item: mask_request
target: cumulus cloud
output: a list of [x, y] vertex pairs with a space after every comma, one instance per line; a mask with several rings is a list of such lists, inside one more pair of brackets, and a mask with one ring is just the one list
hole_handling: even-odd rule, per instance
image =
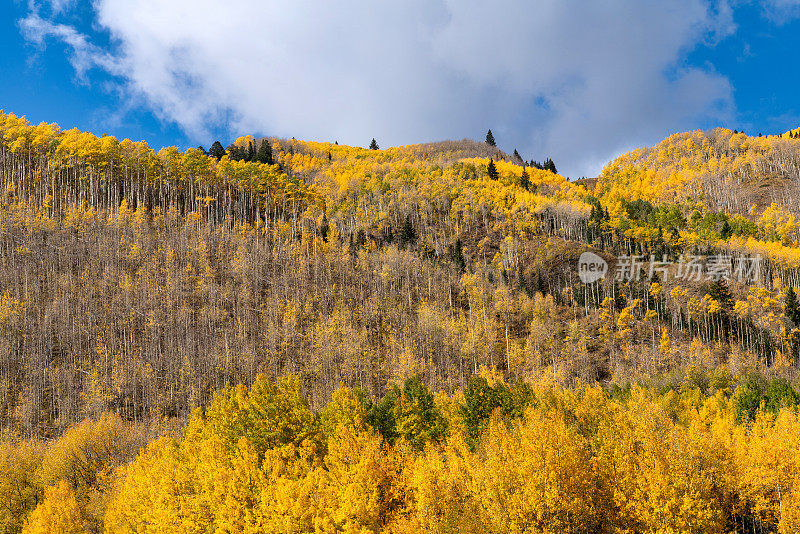
[[144, 99], [164, 120], [177, 122], [197, 142], [206, 142], [209, 125], [229, 124], [234, 133], [250, 132], [364, 144], [374, 136], [385, 146], [446, 138], [479, 137], [491, 126], [501, 146], [535, 159], [553, 157], [561, 170], [573, 175], [591, 175], [617, 152], [654, 141], [675, 130], [691, 128], [707, 119], [722, 120], [732, 111], [730, 83], [709, 67], [686, 66], [685, 58], [694, 47], [712, 42], [735, 31], [728, 3], [703, 0], [673, 0], [669, 2], [526, 0], [403, 0], [394, 2], [297, 0], [242, 0], [224, 5], [208, 0], [95, 0], [94, 26], [109, 34], [111, 46], [102, 49], [64, 22], [64, 6], [45, 19], [35, 7], [21, 25], [28, 39], [40, 44], [53, 37], [72, 47], [71, 61], [80, 74], [96, 66], [116, 76], [131, 96]]

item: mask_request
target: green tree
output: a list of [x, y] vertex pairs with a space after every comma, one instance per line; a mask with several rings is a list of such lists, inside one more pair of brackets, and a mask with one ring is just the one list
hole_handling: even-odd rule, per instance
[[270, 142], [268, 139], [263, 139], [261, 143], [255, 157], [256, 161], [260, 163], [266, 164], [270, 164], [270, 165], [274, 163], [272, 150]]
[[777, 378], [770, 381], [765, 393], [765, 398], [764, 402], [766, 410], [771, 412], [776, 415], [782, 407], [796, 407], [800, 401], [800, 397], [785, 378]]
[[484, 376], [473, 375], [469, 380], [464, 392], [464, 403], [458, 408], [467, 432], [466, 441], [472, 448], [476, 445], [480, 436], [488, 424], [491, 415], [496, 409], [500, 409], [503, 416], [507, 418], [521, 418], [526, 407], [533, 402], [533, 391], [530, 386], [522, 381], [517, 381], [510, 387], [502, 382], [497, 382], [492, 386]]
[[463, 255], [463, 245], [460, 239], [457, 239], [454, 245], [453, 250], [453, 260], [462, 272], [465, 270], [466, 264], [465, 259]]
[[733, 308], [734, 300], [726, 282], [724, 279], [720, 278], [712, 282], [708, 294], [713, 298], [719, 302], [724, 309], [729, 310]]
[[395, 388], [379, 401], [371, 404], [367, 412], [366, 420], [368, 424], [380, 434], [387, 443], [394, 444], [397, 437], [397, 432], [395, 414], [395, 407], [399, 394], [399, 389]]
[[227, 154], [225, 150], [219, 141], [215, 141], [209, 149], [208, 154], [218, 160]]
[[731, 237], [732, 233], [732, 230], [728, 221], [727, 218], [723, 221], [723, 223], [720, 229], [720, 238], [726, 240]]
[[369, 146], [369, 149], [374, 150], [378, 150], [379, 148], [379, 146], [375, 138], [373, 138]]
[[245, 148], [234, 144], [230, 144], [227, 149], [227, 153], [230, 158], [235, 161], [241, 161], [246, 160], [247, 152]]
[[420, 450], [427, 441], [437, 441], [444, 437], [446, 432], [446, 421], [439, 411], [434, 401], [434, 396], [423, 383], [418, 374], [405, 380], [402, 390], [396, 394], [397, 401], [394, 406], [394, 415], [398, 437], [402, 438], [409, 442], [413, 448]]
[[499, 174], [494, 163], [493, 159], [490, 159], [490, 160], [487, 167], [487, 173], [489, 178], [493, 180], [498, 180], [499, 178]]
[[459, 411], [467, 431], [467, 442], [473, 448], [481, 434], [486, 427], [493, 411], [509, 401], [506, 397], [510, 397], [510, 391], [502, 383], [495, 387], [490, 386], [486, 378], [478, 375], [472, 375], [464, 392], [464, 403], [460, 406]]
[[526, 168], [524, 168], [520, 179], [520, 186], [526, 190], [530, 190], [530, 179]]
[[496, 147], [496, 143], [492, 132], [490, 128], [487, 132], [485, 140], [486, 144], [493, 147]]
[[232, 449], [236, 447], [241, 436], [247, 438], [257, 452], [262, 455], [270, 448], [291, 443], [299, 444], [308, 439], [315, 439], [317, 435], [317, 422], [302, 391], [299, 379], [294, 375], [286, 375], [274, 381], [262, 375], [258, 375], [249, 391], [242, 385], [226, 388], [206, 410], [205, 418], [208, 425]]
[[416, 238], [416, 234], [409, 215], [407, 215], [405, 221], [402, 231], [401, 236], [401, 245], [405, 246], [407, 244], [414, 242]]
[[796, 325], [800, 326], [800, 305], [798, 301], [797, 295], [793, 287], [790, 286], [787, 290], [785, 296], [784, 315]]

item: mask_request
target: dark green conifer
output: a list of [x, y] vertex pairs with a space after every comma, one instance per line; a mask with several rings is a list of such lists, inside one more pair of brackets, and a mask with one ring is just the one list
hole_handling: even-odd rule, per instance
[[256, 155], [256, 159], [259, 163], [270, 164], [270, 165], [274, 163], [271, 145], [269, 139], [263, 139], [259, 147], [258, 151]]
[[487, 167], [487, 173], [489, 178], [494, 180], [498, 180], [499, 178], [499, 174], [494, 163], [493, 159], [490, 159], [490, 161]]
[[793, 322], [796, 326], [800, 326], [800, 305], [794, 288], [790, 286], [786, 292], [785, 299], [784, 312], [785, 316]]
[[485, 141], [487, 145], [494, 147], [496, 147], [496, 143], [492, 132], [490, 128], [486, 134], [486, 138]]
[[[530, 181], [528, 173], [526, 168], [524, 168], [520, 179], [520, 186], [526, 190], [530, 190]], [[594, 205], [592, 209], [594, 210]]]
[[225, 150], [219, 141], [215, 141], [212, 145], [208, 152], [209, 155], [219, 160], [227, 154]]

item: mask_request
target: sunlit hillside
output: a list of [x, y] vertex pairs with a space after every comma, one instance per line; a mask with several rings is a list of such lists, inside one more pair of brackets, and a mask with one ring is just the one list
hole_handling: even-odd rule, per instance
[[[609, 162], [597, 180], [571, 181], [552, 171], [556, 164], [529, 162], [484, 143], [462, 140], [379, 149], [291, 139], [241, 137], [229, 146], [181, 150], [69, 130], [0, 112], [0, 503], [0, 532], [506, 532], [795, 531], [800, 523], [797, 461], [800, 310], [795, 288], [800, 287], [800, 140], [793, 135], [753, 137], [723, 129], [675, 134], [654, 147], [633, 151]], [[586, 257], [608, 269], [587, 280]]]

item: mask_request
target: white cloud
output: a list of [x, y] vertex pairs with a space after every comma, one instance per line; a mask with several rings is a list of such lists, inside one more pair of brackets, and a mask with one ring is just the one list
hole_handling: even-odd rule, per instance
[[69, 46], [71, 50], [69, 60], [76, 73], [77, 77], [83, 82], [87, 81], [87, 73], [91, 68], [99, 67], [113, 73], [119, 70], [114, 57], [98, 48], [88, 41], [87, 37], [70, 26], [63, 24], [58, 24], [43, 18], [35, 11], [20, 22], [20, 29], [27, 40], [42, 49], [46, 47], [47, 38], [54, 38]]
[[800, 16], [800, 0], [764, 0], [762, 4], [762, 8], [764, 16], [771, 21], [779, 25], [792, 21]]
[[28, 38], [39, 43], [50, 37], [64, 41], [73, 48], [72, 62], [80, 74], [95, 65], [119, 76], [130, 94], [143, 99], [164, 119], [177, 122], [198, 142], [207, 143], [207, 125], [232, 120], [233, 130], [365, 144], [374, 136], [384, 146], [447, 138], [479, 137], [491, 126], [502, 147], [536, 159], [552, 156], [562, 171], [575, 175], [597, 173], [599, 165], [623, 149], [655, 141], [674, 130], [693, 128], [704, 118], [724, 118], [733, 106], [729, 82], [709, 68], [685, 66], [685, 54], [699, 44], [721, 38], [733, 31], [731, 11], [725, 1], [711, 5], [705, 0], [640, 1], [482, 0], [405, 0], [385, 3], [372, 0], [319, 1], [242, 0], [224, 5], [208, 0], [97, 0], [95, 25], [111, 34], [113, 50], [100, 50], [85, 37], [56, 19], [42, 19], [35, 8], [21, 24]]

